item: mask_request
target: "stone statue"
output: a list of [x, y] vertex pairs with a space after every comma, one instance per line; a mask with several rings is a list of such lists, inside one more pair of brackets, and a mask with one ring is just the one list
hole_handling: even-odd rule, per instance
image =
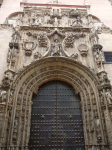
[[95, 61], [100, 61], [100, 58], [99, 51], [95, 51], [94, 53], [95, 57]]
[[54, 41], [54, 44], [51, 45], [51, 55], [54, 56], [55, 54], [60, 56], [61, 55], [63, 54], [61, 52], [62, 48], [62, 44], [58, 42], [60, 41], [56, 38]]
[[105, 93], [107, 101], [108, 104], [112, 104], [112, 97], [111, 93], [109, 89], [108, 88], [106, 93]]
[[104, 57], [102, 53], [102, 50], [101, 52], [98, 48], [98, 50], [94, 52], [95, 60], [97, 63], [101, 63], [101, 65], [104, 60]]
[[18, 50], [15, 48], [13, 48], [11, 55], [12, 59], [16, 59], [17, 53], [18, 55]]
[[93, 44], [98, 44], [100, 42], [98, 40], [99, 38], [96, 31], [94, 27], [92, 28], [91, 29], [90, 40], [91, 40]]
[[2, 102], [6, 102], [7, 98], [7, 92], [6, 91], [2, 91], [1, 94], [1, 100]]
[[18, 33], [16, 31], [12, 36], [12, 41], [10, 42], [14, 43], [18, 43], [19, 37], [18, 38]]
[[14, 48], [11, 49], [11, 47], [8, 52], [7, 58], [8, 60], [9, 61], [13, 59], [13, 60], [17, 58], [16, 57], [18, 53], [18, 49]]
[[11, 49], [9, 49], [8, 52], [7, 59], [10, 60], [11, 60]]

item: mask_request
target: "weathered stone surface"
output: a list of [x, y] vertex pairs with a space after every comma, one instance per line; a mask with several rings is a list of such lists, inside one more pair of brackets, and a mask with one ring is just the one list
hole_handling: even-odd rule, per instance
[[[7, 145], [19, 145], [22, 138], [22, 142], [27, 145], [29, 140], [31, 115], [32, 97], [33, 93], [37, 93], [39, 86], [46, 82], [53, 80], [61, 80], [67, 82], [72, 85], [76, 93], [80, 93], [82, 110], [85, 140], [85, 144], [97, 145], [99, 141], [104, 144], [112, 144], [112, 132], [111, 128], [112, 122], [112, 88], [111, 90], [112, 81], [111, 64], [105, 64], [103, 53], [103, 51], [111, 51], [112, 35], [111, 37], [112, 30], [101, 23], [97, 17], [90, 15], [88, 11], [89, 6], [84, 4], [83, 9], [79, 6], [74, 6], [74, 10], [70, 5], [65, 8], [58, 4], [57, 7], [42, 7], [37, 5], [33, 6], [25, 3], [22, 12], [17, 12], [7, 19], [7, 24], [0, 25], [0, 46], [1, 50], [0, 52], [1, 62], [0, 83], [1, 81], [0, 90], [0, 146]], [[20, 130], [24, 128], [24, 130]]]

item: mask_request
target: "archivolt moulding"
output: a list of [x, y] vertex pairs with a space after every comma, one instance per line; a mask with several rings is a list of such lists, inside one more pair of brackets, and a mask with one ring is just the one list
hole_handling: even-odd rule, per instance
[[[97, 132], [95, 128], [94, 129], [95, 134], [89, 140], [89, 135], [93, 133], [89, 133], [88, 128], [91, 128], [91, 121], [88, 125], [87, 121], [90, 117], [90, 114], [92, 114], [91, 117], [94, 121], [93, 121], [95, 125], [95, 121], [93, 118], [96, 116], [100, 121], [101, 119], [99, 105], [99, 98], [97, 86], [99, 85], [99, 82], [97, 78], [94, 73], [90, 71], [87, 67], [76, 61], [63, 57], [48, 57], [34, 62], [30, 65], [26, 67], [18, 74], [17, 74], [13, 83], [14, 92], [12, 113], [15, 114], [11, 117], [15, 118], [17, 112], [17, 108], [19, 108], [20, 114], [25, 113], [24, 120], [19, 119], [21, 120], [18, 122], [18, 135], [16, 143], [18, 145], [21, 138], [23, 139], [23, 143], [27, 144], [28, 142], [30, 130], [31, 109], [31, 104], [32, 104], [31, 100], [33, 93], [39, 92], [38, 91], [39, 86], [46, 82], [53, 80], [61, 80], [67, 82], [72, 85], [75, 91], [80, 94], [81, 99], [82, 111], [83, 120], [84, 124], [84, 128], [85, 142], [87, 144], [95, 142], [96, 141], [92, 139], [97, 139]], [[12, 129], [15, 128], [14, 124], [14, 120], [13, 118], [10, 126], [9, 141], [11, 145], [14, 134]], [[24, 127], [26, 129], [22, 132], [21, 129], [23, 125], [23, 120], [25, 123]], [[99, 131], [101, 134], [102, 140], [104, 139], [104, 135]], [[92, 113], [87, 113], [87, 111], [89, 111]], [[96, 112], [93, 112], [95, 108]], [[99, 130], [102, 130], [102, 126], [101, 124], [101, 129]], [[26, 127], [26, 123], [28, 124]], [[18, 118], [21, 118], [21, 114], [20, 117]]]

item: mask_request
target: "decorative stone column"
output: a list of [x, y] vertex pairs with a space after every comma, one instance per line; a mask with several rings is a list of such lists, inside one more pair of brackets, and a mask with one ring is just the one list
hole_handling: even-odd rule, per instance
[[109, 146], [110, 144], [110, 149], [112, 149], [112, 122], [110, 114], [112, 109], [112, 102], [111, 87], [110, 82], [107, 76], [107, 73], [104, 71], [103, 71], [99, 73], [101, 85], [100, 89], [101, 95], [100, 102], [103, 109], [104, 117], [106, 126], [106, 130]]

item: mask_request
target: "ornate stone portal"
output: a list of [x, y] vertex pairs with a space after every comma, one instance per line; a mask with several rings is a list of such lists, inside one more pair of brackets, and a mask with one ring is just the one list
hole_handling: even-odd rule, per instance
[[111, 128], [112, 122], [111, 118], [112, 106], [112, 99], [110, 82], [107, 77], [107, 74], [104, 69], [104, 61], [102, 51], [103, 46], [100, 45], [98, 39], [99, 39], [98, 35], [96, 31], [93, 27], [94, 26], [94, 22], [99, 20], [93, 18], [88, 12], [88, 8], [83, 5], [83, 9], [77, 8], [71, 9], [73, 8], [53, 7], [32, 7], [24, 6], [23, 12], [18, 12], [17, 16], [17, 24], [15, 28], [14, 33], [12, 33], [12, 39], [9, 45], [9, 50], [7, 56], [7, 70], [5, 71], [1, 86], [0, 107], [0, 146], [13, 145], [20, 145], [20, 140], [22, 145], [28, 145], [30, 130], [31, 111], [32, 101], [32, 97], [33, 93], [37, 93], [39, 86], [46, 82], [53, 80], [61, 80], [67, 82], [72, 85], [76, 93], [80, 93], [82, 110], [85, 145], [96, 145], [100, 143], [105, 145], [109, 144], [110, 146], [112, 143], [112, 132]]

